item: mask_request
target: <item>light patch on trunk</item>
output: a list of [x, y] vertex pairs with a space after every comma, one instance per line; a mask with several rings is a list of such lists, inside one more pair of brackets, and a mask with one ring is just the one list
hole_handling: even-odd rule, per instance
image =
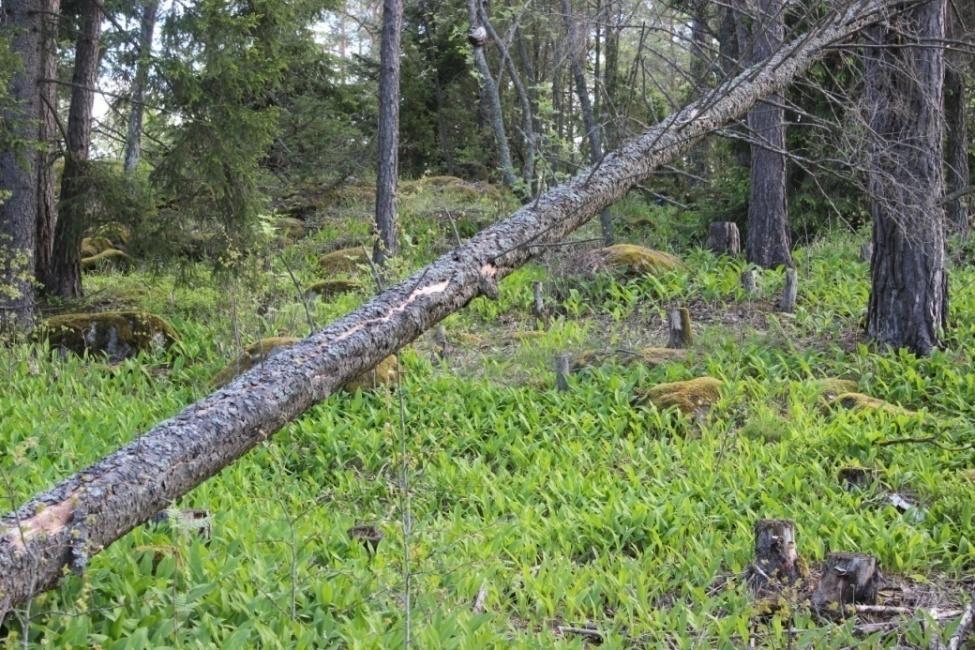
[[404, 311], [419, 298], [445, 292], [449, 284], [448, 279], [444, 281], [413, 290], [407, 298], [400, 304], [393, 307], [386, 315], [371, 319], [365, 320], [357, 324], [346, 332], [332, 340], [329, 344], [335, 344], [349, 338], [358, 332], [373, 324], [387, 322], [396, 315]]
[[74, 510], [72, 503], [76, 497], [72, 494], [66, 499], [57, 504], [46, 507], [33, 517], [13, 526], [0, 537], [21, 553], [26, 550], [26, 543], [39, 535], [53, 536], [59, 533], [68, 525]]

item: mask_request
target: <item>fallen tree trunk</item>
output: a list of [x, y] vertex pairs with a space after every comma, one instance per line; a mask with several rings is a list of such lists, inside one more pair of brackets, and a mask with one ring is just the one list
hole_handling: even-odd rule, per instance
[[534, 246], [558, 241], [619, 198], [659, 166], [674, 159], [705, 134], [742, 117], [759, 99], [780, 91], [813, 63], [822, 48], [867, 26], [888, 3], [884, 0], [853, 0], [831, 14], [815, 28], [761, 64], [757, 64], [639, 136], [624, 143], [620, 149], [520, 210], [339, 320], [250, 371], [105, 458], [0, 519], [0, 620], [7, 610], [56, 585], [67, 566], [82, 571], [88, 556], [101, 550], [234, 461], [355, 376], [368, 369], [480, 295], [497, 296], [497, 281], [541, 250]]

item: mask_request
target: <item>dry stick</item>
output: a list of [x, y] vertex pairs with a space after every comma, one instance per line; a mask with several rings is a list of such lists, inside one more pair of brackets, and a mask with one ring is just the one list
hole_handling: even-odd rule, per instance
[[474, 601], [472, 608], [472, 612], [476, 614], [484, 613], [485, 609], [485, 605], [488, 592], [487, 583], [483, 583], [479, 589]]
[[965, 611], [954, 634], [949, 641], [948, 650], [959, 650], [962, 646], [962, 642], [970, 630], [975, 619], [975, 600], [973, 600]]
[[15, 512], [0, 517], [0, 612], [58, 584], [73, 553], [75, 525], [88, 518], [88, 550], [94, 555], [270, 437], [275, 431], [336, 391], [345, 382], [366, 371], [478, 296], [492, 293], [500, 279], [534, 256], [530, 244], [557, 242], [627, 193], [633, 184], [648, 179], [656, 168], [679, 157], [696, 141], [720, 125], [740, 119], [762, 98], [782, 91], [817, 60], [823, 47], [874, 23], [890, 0], [853, 0], [816, 24], [811, 32], [723, 86], [719, 94], [698, 101], [639, 136], [628, 140], [603, 160], [600, 175], [585, 186], [588, 169], [469, 240], [463, 245], [330, 325], [238, 377], [234, 381], [74, 476], [39, 494]]

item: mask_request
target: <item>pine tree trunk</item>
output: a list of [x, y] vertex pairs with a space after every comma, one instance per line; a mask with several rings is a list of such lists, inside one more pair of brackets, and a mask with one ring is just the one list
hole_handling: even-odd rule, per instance
[[945, 79], [944, 100], [947, 138], [945, 143], [946, 169], [946, 194], [952, 198], [946, 204], [947, 221], [948, 227], [960, 233], [966, 234], [969, 230], [969, 212], [970, 198], [966, 195], [956, 196], [968, 188], [970, 176], [968, 147], [967, 102], [967, 92], [964, 74], [949, 67], [946, 71]]
[[94, 465], [73, 476], [0, 519], [0, 620], [8, 609], [57, 584], [67, 566], [83, 568], [84, 558], [101, 550], [234, 461], [349, 380], [369, 369], [478, 296], [497, 296], [497, 281], [583, 224], [602, 209], [623, 197], [633, 185], [647, 179], [662, 165], [676, 160], [708, 132], [742, 118], [759, 99], [781, 91], [810, 66], [824, 47], [852, 35], [875, 19], [886, 0], [859, 0], [775, 54], [766, 64], [746, 71], [715, 94], [692, 103], [639, 136], [627, 140], [597, 167], [583, 169], [573, 179], [547, 193], [339, 320], [256, 367]]
[[[570, 0], [561, 0], [562, 11], [564, 15], [569, 51], [570, 66], [583, 118], [583, 123], [589, 144], [591, 162], [598, 165], [603, 157], [600, 128], [596, 120], [590, 99], [584, 71], [585, 54], [582, 41], [578, 36], [578, 31], [574, 21]], [[611, 210], [607, 207], [600, 212], [600, 222], [603, 240], [606, 245], [614, 244], [613, 221]]]
[[374, 261], [382, 266], [387, 258], [398, 253], [396, 202], [396, 193], [398, 177], [399, 110], [400, 88], [400, 46], [403, 18], [403, 0], [383, 0], [383, 30], [381, 50], [379, 93], [378, 162], [375, 214], [378, 236], [374, 252]]
[[144, 0], [140, 25], [139, 50], [139, 56], [131, 92], [130, 111], [124, 159], [124, 170], [127, 175], [131, 175], [137, 167], [141, 157], [141, 142], [144, 112], [144, 100], [151, 59], [152, 42], [155, 28], [158, 0]]
[[99, 52], [102, 12], [99, 0], [84, 0], [81, 6], [81, 22], [76, 44], [71, 100], [68, 117], [66, 158], [62, 178], [59, 205], [59, 216], [56, 228], [50, 276], [45, 280], [46, 288], [50, 293], [66, 298], [82, 297], [80, 258], [80, 245], [87, 223], [87, 194], [89, 189], [88, 174], [93, 113], [94, 95], [100, 58]]
[[[750, 193], [746, 234], [746, 256], [748, 261], [765, 268], [771, 268], [781, 265], [792, 266], [790, 243], [786, 184], [787, 178], [785, 120], [782, 95], [774, 95], [759, 104], [748, 115], [747, 122], [752, 139], [756, 141], [751, 147]], [[753, 60], [764, 60], [781, 47], [784, 39], [784, 0], [756, 0], [753, 4], [752, 44]]]
[[[57, 121], [58, 96], [57, 85], [50, 81], [39, 81], [40, 103], [38, 109], [40, 113], [38, 142], [40, 146], [37, 171], [37, 227], [35, 249], [35, 278], [44, 278], [49, 274], [57, 216], [57, 198], [55, 188], [55, 175], [53, 167], [57, 155], [60, 138]], [[60, 0], [43, 0], [41, 42], [40, 75], [43, 80], [53, 80], [57, 78], [58, 64], [58, 18], [60, 10]]]
[[[690, 72], [693, 85], [688, 97], [696, 97], [702, 95], [709, 86], [709, 79], [711, 75], [711, 67], [708, 54], [710, 37], [707, 21], [707, 2], [696, 0], [691, 7], [691, 15]], [[690, 162], [691, 170], [694, 176], [691, 180], [692, 186], [708, 180], [709, 140], [705, 139], [690, 153]]]
[[41, 75], [42, 19], [43, 0], [8, 0], [3, 7], [5, 26], [11, 36], [11, 48], [20, 58], [20, 66], [7, 89], [11, 103], [1, 117], [13, 143], [0, 146], [0, 330], [28, 328], [32, 323], [35, 309], [34, 286], [36, 233], [38, 226], [38, 178], [39, 156], [35, 143], [38, 136], [37, 120], [40, 116], [40, 93], [36, 79]]
[[873, 231], [872, 283], [868, 310], [867, 331], [873, 340], [924, 355], [938, 347], [947, 316], [947, 274], [945, 266], [945, 226], [942, 139], [944, 131], [943, 95], [944, 49], [927, 45], [944, 40], [946, 0], [933, 0], [890, 18], [890, 23], [873, 27], [868, 32], [868, 45], [864, 50], [866, 98], [871, 138], [868, 163]]

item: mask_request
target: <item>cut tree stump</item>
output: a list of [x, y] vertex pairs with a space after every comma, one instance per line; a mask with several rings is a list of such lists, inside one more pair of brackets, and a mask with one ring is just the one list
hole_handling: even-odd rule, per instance
[[828, 556], [823, 574], [819, 584], [811, 599], [811, 603], [814, 609], [823, 614], [832, 614], [843, 615], [845, 605], [861, 604], [870, 605], [875, 604], [881, 577], [875, 558], [869, 555], [857, 553], [837, 552]]
[[446, 360], [450, 353], [449, 344], [444, 326], [440, 323], [436, 329], [434, 335], [434, 340], [439, 348], [436, 353], [437, 358], [437, 362], [442, 362]]
[[755, 270], [749, 269], [741, 273], [741, 284], [747, 296], [753, 296], [758, 293], [757, 278]]
[[707, 243], [708, 249], [717, 254], [726, 254], [732, 256], [736, 256], [740, 254], [741, 247], [739, 230], [736, 224], [732, 222], [712, 222], [709, 227], [709, 233]]
[[794, 521], [767, 519], [757, 521], [754, 527], [755, 539], [755, 560], [748, 572], [748, 582], [753, 592], [761, 596], [780, 591], [783, 587], [794, 583], [801, 575], [799, 560], [795, 540], [795, 528]]
[[541, 329], [547, 326], [547, 320], [544, 303], [543, 294], [543, 283], [539, 281], [533, 282], [533, 314], [535, 318], [535, 329]]
[[568, 391], [570, 387], [568, 380], [569, 375], [571, 372], [571, 364], [570, 355], [566, 354], [560, 354], [556, 359], [556, 387], [558, 391]]
[[668, 348], [675, 349], [689, 348], [692, 344], [692, 335], [691, 320], [688, 308], [678, 308], [670, 311], [668, 315], [669, 335]]
[[839, 481], [845, 489], [849, 490], [866, 488], [876, 480], [878, 472], [874, 469], [858, 467], [844, 467], [839, 470], [838, 475]]
[[796, 270], [792, 268], [786, 269], [785, 282], [779, 306], [781, 312], [788, 313], [793, 313], [796, 307], [798, 286], [798, 279]]

